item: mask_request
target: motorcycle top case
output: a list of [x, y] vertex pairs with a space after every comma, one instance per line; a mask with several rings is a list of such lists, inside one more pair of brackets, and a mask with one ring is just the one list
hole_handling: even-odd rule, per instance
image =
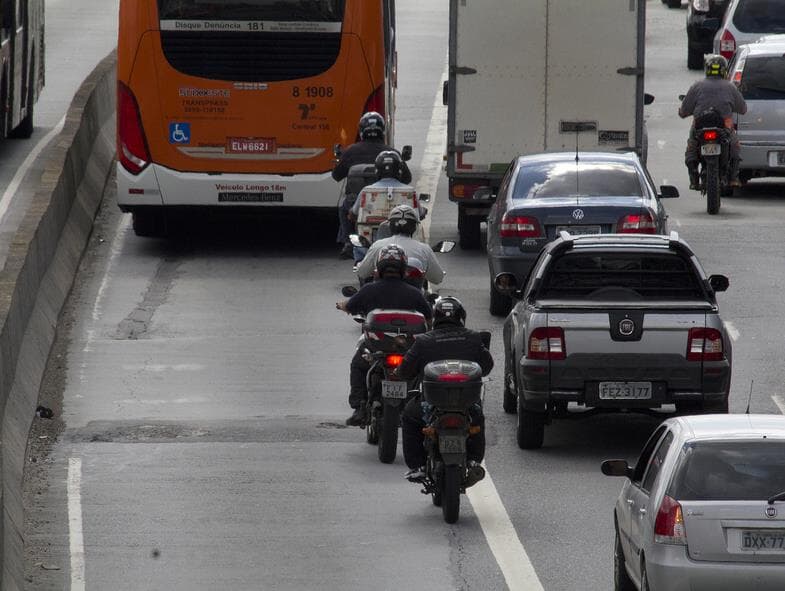
[[475, 362], [463, 360], [445, 360], [428, 363], [425, 367], [423, 373], [422, 387], [423, 397], [425, 401], [442, 410], [463, 410], [481, 401], [482, 385], [482, 371], [479, 365]]
[[363, 328], [366, 344], [371, 350], [388, 351], [405, 351], [414, 342], [414, 335], [426, 332], [427, 324], [425, 317], [420, 312], [401, 310], [392, 310], [376, 309], [367, 314]]
[[374, 165], [362, 164], [357, 164], [350, 167], [346, 179], [345, 194], [355, 197], [368, 185], [375, 183], [377, 179], [377, 172]]

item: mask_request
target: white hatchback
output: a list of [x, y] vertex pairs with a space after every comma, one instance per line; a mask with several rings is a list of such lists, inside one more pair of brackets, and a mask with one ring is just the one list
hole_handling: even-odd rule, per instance
[[759, 591], [782, 591], [785, 587], [785, 417], [778, 415], [737, 415], [676, 416], [662, 423], [646, 443], [636, 465], [630, 468], [625, 460], [606, 460], [601, 467], [605, 475], [627, 477], [614, 509], [615, 540], [614, 587], [615, 591], [738, 591], [744, 589]]
[[713, 48], [714, 53], [718, 53], [730, 60], [736, 50], [740, 45], [754, 42], [765, 34], [785, 33], [785, 0], [733, 0], [725, 14], [722, 24], [714, 37]]

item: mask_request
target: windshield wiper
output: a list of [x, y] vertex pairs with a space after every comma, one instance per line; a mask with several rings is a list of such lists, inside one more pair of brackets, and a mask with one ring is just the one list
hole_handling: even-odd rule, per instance
[[785, 500], [785, 491], [784, 491], [777, 494], [776, 494], [768, 499], [768, 504], [772, 504], [777, 501], [781, 501]]

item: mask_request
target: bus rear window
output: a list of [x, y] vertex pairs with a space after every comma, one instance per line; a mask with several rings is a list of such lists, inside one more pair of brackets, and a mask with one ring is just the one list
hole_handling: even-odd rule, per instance
[[159, 16], [161, 20], [179, 19], [184, 20], [240, 20], [294, 22], [343, 22], [345, 0], [158, 0]]

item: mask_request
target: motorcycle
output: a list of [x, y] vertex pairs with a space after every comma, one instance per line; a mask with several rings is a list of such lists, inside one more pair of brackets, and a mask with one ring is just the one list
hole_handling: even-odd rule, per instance
[[376, 309], [370, 312], [363, 322], [364, 345], [365, 349], [364, 357], [370, 364], [366, 379], [368, 399], [366, 434], [367, 443], [378, 446], [378, 458], [383, 463], [392, 463], [396, 458], [401, 410], [409, 398], [411, 384], [395, 375], [394, 371], [401, 363], [406, 352], [413, 343], [416, 334], [424, 333], [427, 329], [426, 319], [420, 312]]
[[[460, 511], [460, 494], [465, 493], [468, 482], [467, 443], [468, 436], [479, 433], [480, 426], [472, 424], [469, 409], [482, 401], [482, 370], [478, 363], [462, 360], [445, 360], [428, 363], [424, 369], [421, 387], [423, 400], [430, 408], [423, 433], [425, 437], [424, 444], [427, 458], [422, 493], [431, 495], [433, 504], [441, 507], [444, 521], [451, 524], [458, 520]], [[482, 470], [482, 474], [474, 482], [480, 480], [484, 474], [482, 466], [473, 466], [472, 470]]]

